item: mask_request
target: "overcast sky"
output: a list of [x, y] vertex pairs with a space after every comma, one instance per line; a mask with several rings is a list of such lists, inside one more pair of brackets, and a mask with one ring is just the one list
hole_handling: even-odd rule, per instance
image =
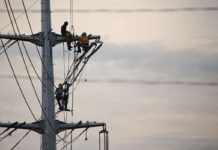
[[[152, 150], [218, 150], [218, 121], [217, 117], [218, 111], [218, 39], [217, 22], [218, 11], [184, 11], [184, 8], [205, 8], [218, 7], [218, 0], [164, 0], [91, 0], [74, 0], [74, 10], [124, 10], [149, 9], [153, 11], [136, 12], [94, 12], [84, 13], [76, 11], [73, 15], [73, 22], [76, 34], [81, 34], [84, 30], [89, 34], [101, 35], [101, 39], [104, 43], [103, 47], [93, 56], [83, 72], [82, 80], [76, 89], [74, 103], [74, 116], [68, 115], [68, 122], [88, 121], [106, 122], [110, 134], [109, 137], [110, 149], [117, 150], [130, 150], [134, 149], [141, 150], [147, 149]], [[25, 121], [30, 122], [34, 121], [25, 104], [14, 79], [5, 55], [0, 56], [0, 80], [1, 84], [0, 91], [1, 98], [0, 115], [0, 121], [4, 122]], [[64, 74], [63, 45], [61, 44], [53, 48], [55, 84], [63, 81]], [[98, 133], [101, 129], [97, 128], [88, 130], [88, 141], [84, 140], [85, 134], [74, 144], [74, 149], [98, 149]], [[20, 83], [34, 113], [37, 117], [41, 117], [41, 111], [29, 81], [25, 78], [19, 78]], [[27, 76], [17, 45], [13, 45], [8, 51], [10, 57], [17, 75], [22, 76]], [[40, 136], [32, 131], [17, 147], [16, 150], [27, 149], [38, 150], [40, 146]], [[6, 26], [10, 21], [7, 14], [4, 0], [0, 0], [0, 34], [14, 33], [10, 25]], [[60, 35], [60, 27], [64, 21], [70, 21], [70, 14], [66, 12], [53, 11], [52, 16], [52, 30]], [[26, 132], [19, 130], [0, 143], [0, 149], [10, 149]], [[27, 43], [28, 50], [37, 70], [41, 75], [41, 64], [35, 46]], [[41, 31], [40, 13], [29, 12], [32, 27], [35, 33]], [[52, 10], [69, 10], [69, 0], [63, 1], [53, 0], [51, 6]], [[22, 34], [31, 34], [24, 14], [17, 20]], [[21, 0], [17, 0], [11, 5], [15, 9], [23, 9]], [[41, 85], [39, 80], [34, 80], [39, 96], [41, 97]], [[37, 1], [30, 10], [40, 10], [40, 1]], [[30, 7], [34, 2], [25, 0], [26, 7]], [[59, 114], [56, 119], [64, 120], [63, 114]], [[81, 130], [74, 132], [73, 137], [77, 136]], [[164, 9], [174, 9], [174, 11], [160, 11]], [[69, 107], [72, 108], [72, 101], [70, 97]], [[23, 12], [15, 12], [16, 17]], [[31, 75], [36, 76], [31, 68]], [[60, 142], [58, 149], [62, 147]], [[32, 68], [29, 63], [27, 67]]]

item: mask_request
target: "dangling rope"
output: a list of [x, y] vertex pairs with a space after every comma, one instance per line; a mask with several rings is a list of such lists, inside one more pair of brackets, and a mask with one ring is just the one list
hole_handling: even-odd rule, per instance
[[75, 32], [73, 22], [74, 16], [73, 15], [73, 11], [74, 1], [72, 0], [70, 0], [70, 30], [72, 34], [73, 32], [73, 36]]
[[[74, 37], [75, 29], [74, 31], [73, 18], [74, 20], [73, 15], [73, 0], [70, 0], [70, 26], [71, 24], [70, 28], [71, 26], [70, 30], [73, 34]], [[72, 95], [71, 93], [72, 97], [72, 101], [71, 112], [72, 118], [73, 116], [73, 112], [74, 98], [74, 83], [72, 86]], [[75, 60], [77, 56], [76, 57], [75, 46], [75, 42], [74, 45], [74, 58], [73, 62], [74, 66], [73, 64], [73, 69], [75, 66], [75, 62], [74, 64], [75, 61]], [[71, 140], [70, 145], [70, 149], [72, 150], [73, 148], [72, 149], [73, 145], [72, 138], [72, 133], [71, 131], [71, 135], [70, 142]], [[70, 69], [69, 64], [68, 63], [68, 73]]]
[[65, 71], [66, 73], [65, 68], [65, 51], [64, 42], [63, 45], [63, 57], [64, 69], [64, 79], [66, 76], [66, 74]]

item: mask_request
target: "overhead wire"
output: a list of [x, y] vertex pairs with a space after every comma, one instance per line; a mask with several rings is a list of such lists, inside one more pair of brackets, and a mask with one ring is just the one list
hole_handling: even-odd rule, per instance
[[[11, 25], [11, 22], [7, 24], [0, 29], [0, 33], [1, 32], [7, 28], [7, 27]], [[33, 2], [27, 9], [28, 10], [29, 10], [40, 0], [37, 0]], [[21, 11], [22, 13], [15, 18], [18, 19], [25, 14], [23, 13], [25, 12]], [[0, 10], [0, 12], [5, 12], [3, 11], [7, 12], [7, 10]], [[15, 12], [16, 12], [16, 11], [15, 10]]]
[[17, 126], [11, 131], [6, 135], [5, 136], [0, 138], [0, 143], [2, 141], [9, 136], [11, 136], [11, 134], [17, 130], [17, 129], [27, 123], [25, 122], [22, 123]]
[[[35, 44], [37, 51], [38, 54], [42, 64], [43, 68], [44, 68], [49, 80], [50, 80], [52, 84], [54, 87], [55, 89], [56, 87], [52, 80], [51, 79], [51, 78], [47, 70], [47, 68], [46, 68], [41, 55], [40, 54], [38, 46]], [[25, 13], [28, 23], [28, 24], [30, 28], [31, 34], [32, 34], [33, 38], [35, 38], [32, 27], [30, 21], [27, 11], [24, 1], [25, 0], [22, 0], [22, 2], [24, 9]], [[39, 79], [45, 87], [49, 90], [42, 81], [42, 79], [38, 76]]]
[[[8, 55], [7, 51], [5, 49], [5, 52], [7, 59], [9, 63], [10, 69], [11, 67], [12, 72], [17, 84], [23, 98], [31, 114], [35, 120], [37, 120], [28, 102], [21, 87], [19, 82], [17, 78], [14, 70], [12, 64]], [[2, 38], [1, 40], [2, 45], [3, 43]]]
[[[11, 7], [10, 1], [8, 0], [9, 5], [11, 10], [12, 16], [14, 17], [14, 21], [16, 25], [19, 35], [20, 35], [19, 27], [18, 26], [16, 22], [16, 19], [13, 13], [13, 9]], [[30, 79], [30, 81], [32, 81], [31, 78], [30, 74], [27, 72], [29, 72], [27, 67], [26, 64], [25, 60], [22, 53], [21, 53], [23, 61], [24, 62], [27, 73]], [[30, 58], [27, 51], [24, 43], [23, 42], [23, 46], [28, 56], [28, 58]], [[11, 25], [12, 23], [14, 33], [16, 34], [16, 32], [13, 25], [13, 22], [11, 21]], [[70, 60], [69, 56], [70, 57], [68, 54], [68, 71], [69, 69], [69, 58]], [[19, 46], [20, 51], [22, 51], [20, 46], [19, 43], [20, 42], [16, 42], [18, 43], [18, 48]], [[6, 0], [5, 0], [5, 4], [7, 5]], [[32, 85], [34, 89], [34, 84], [32, 84]], [[78, 137], [74, 138], [74, 140], [78, 139], [76, 138]], [[29, 60], [32, 65], [31, 61], [31, 59]], [[72, 141], [71, 139], [71, 145], [72, 143], [73, 139]], [[7, 9], [7, 10], [9, 9], [8, 8], [6, 5]], [[8, 11], [9, 15], [10, 16], [10, 15], [9, 11]], [[11, 17], [10, 18], [10, 20], [12, 20]], [[33, 68], [35, 67], [33, 66], [32, 66]], [[2, 42], [3, 44], [3, 41]], [[5, 48], [4, 49], [5, 51]], [[37, 92], [36, 93], [37, 95]], [[40, 104], [40, 101], [39, 102]]]
[[82, 131], [82, 132], [69, 142], [66, 142], [68, 143], [59, 150], [62, 150], [70, 144], [71, 144], [72, 141], [73, 143], [77, 141], [81, 135], [87, 131], [89, 129], [87, 128]]
[[[25, 43], [22, 41], [21, 40], [24, 49], [26, 53], [28, 59], [36, 75], [43, 85], [49, 90], [51, 90], [46, 87], [46, 86], [42, 81], [42, 80], [39, 75], [35, 68], [33, 63], [29, 55], [29, 51], [28, 53]], [[31, 84], [33, 87], [34, 91], [36, 94], [37, 95], [35, 88], [30, 75], [29, 70], [27, 66], [26, 62], [23, 56], [23, 54], [21, 50], [21, 47], [19, 45], [20, 44], [18, 44], [20, 52], [25, 65], [26, 70], [29, 78], [30, 78]], [[16, 18], [13, 11], [10, 1], [11, 0], [8, 0], [8, 3], [13, 17], [14, 21], [15, 24], [19, 35], [17, 36], [20, 36], [21, 35], [20, 30], [17, 23]], [[14, 34], [16, 34], [15, 30], [14, 29]]]
[[31, 131], [32, 130], [28, 130], [21, 138], [22, 139], [18, 140], [17, 144], [16, 142], [15, 145], [11, 146], [13, 147], [9, 149], [12, 150], [14, 150], [20, 143]]
[[[24, 63], [26, 70], [30, 80], [32, 86], [34, 90], [34, 92], [37, 98], [38, 103], [39, 103], [43, 113], [44, 114], [46, 119], [51, 127], [54, 133], [56, 133], [54, 128], [51, 124], [45, 112], [39, 99], [38, 95], [36, 91], [30, 75], [29, 72], [29, 71], [24, 58], [23, 55], [19, 42], [17, 42], [18, 44], [19, 49]], [[9, 0], [8, 1], [9, 5], [12, 12], [13, 17], [14, 17], [12, 8]], [[18, 29], [19, 35], [20, 35], [19, 29], [17, 24], [16, 21], [16, 20], [14, 21]], [[13, 23], [12, 23], [14, 34], [16, 34]], [[9, 12], [9, 16], [10, 20], [12, 20], [10, 14]], [[7, 2], [6, 4], [6, 0], [5, 1], [5, 3], [8, 10]], [[61, 139], [62, 139], [58, 134], [57, 136]], [[25, 48], [25, 45], [23, 41], [22, 42], [24, 45]], [[35, 121], [37, 121], [36, 119], [35, 117]], [[26, 52], [28, 53], [27, 50]], [[16, 19], [15, 17], [14, 19]]]
[[[33, 84], [32, 83], [33, 83], [28, 69], [25, 59], [23, 53], [21, 49], [21, 47], [19, 43], [20, 42], [17, 42], [20, 53], [25, 67], [26, 71], [31, 82], [33, 89], [34, 89], [34, 93], [35, 92], [35, 88]], [[8, 1], [8, 4], [7, 3], [6, 0], [4, 0], [5, 2], [5, 4], [7, 8], [9, 17], [12, 24], [11, 23], [15, 36], [16, 34], [15, 28], [12, 22], [12, 20], [8, 7], [8, 5], [9, 4], [10, 9], [13, 17], [14, 17], [13, 11], [11, 7], [10, 2], [9, 0]], [[15, 24], [17, 28], [19, 34], [20, 36], [20, 32], [18, 26], [16, 22], [16, 20], [14, 20], [15, 22]], [[37, 93], [34, 94], [38, 95], [37, 94]], [[35, 120], [37, 120], [36, 117]], [[24, 46], [24, 43], [23, 44]]]
[[17, 124], [19, 123], [17, 122], [15, 122], [10, 125], [12, 126], [7, 127], [5, 130], [0, 133], [0, 137], [2, 135], [13, 127]]
[[[11, 42], [10, 38], [8, 41], [4, 43], [4, 46], [5, 47], [7, 47], [5, 46]], [[3, 47], [3, 46], [0, 46], [0, 51]]]
[[[176, 7], [162, 8], [137, 8], [129, 9], [131, 8], [115, 9], [107, 9], [109, 8], [101, 9], [97, 9], [99, 8], [93, 9], [76, 9], [75, 8], [74, 13], [144, 13], [161, 12], [197, 12], [203, 12], [218, 11], [218, 7], [217, 6], [199, 7], [194, 6], [190, 7], [186, 7], [180, 8]], [[50, 12], [53, 13], [69, 13], [69, 10], [67, 9], [54, 9]], [[39, 13], [42, 11], [38, 9], [33, 9], [28, 12], [33, 13]], [[22, 12], [22, 10], [20, 9], [15, 9], [16, 12]], [[5, 12], [5, 10], [3, 8], [0, 12]], [[47, 12], [49, 10], [44, 10], [44, 12]]]
[[[4, 44], [5, 49], [0, 53], [1, 56], [7, 49], [8, 49], [18, 41], [14, 41], [6, 47], [7, 44]], [[3, 46], [2, 47], [3, 49]]]

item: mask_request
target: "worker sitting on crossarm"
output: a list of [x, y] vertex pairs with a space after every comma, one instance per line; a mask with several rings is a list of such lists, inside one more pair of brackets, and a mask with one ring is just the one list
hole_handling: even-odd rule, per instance
[[66, 38], [67, 42], [68, 50], [71, 50], [72, 46], [71, 47], [72, 35], [68, 30], [67, 32], [67, 27], [68, 23], [66, 20], [63, 25], [61, 27], [61, 32], [62, 36], [64, 36]]

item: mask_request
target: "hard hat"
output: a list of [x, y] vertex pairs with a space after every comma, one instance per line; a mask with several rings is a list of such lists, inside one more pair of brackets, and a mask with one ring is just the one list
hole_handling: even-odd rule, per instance
[[82, 36], [86, 36], [87, 35], [85, 31], [84, 33], [83, 31]]
[[63, 87], [62, 83], [59, 83], [58, 87], [59, 85], [59, 87]]
[[66, 21], [63, 23], [66, 25], [68, 25], [68, 22]]

